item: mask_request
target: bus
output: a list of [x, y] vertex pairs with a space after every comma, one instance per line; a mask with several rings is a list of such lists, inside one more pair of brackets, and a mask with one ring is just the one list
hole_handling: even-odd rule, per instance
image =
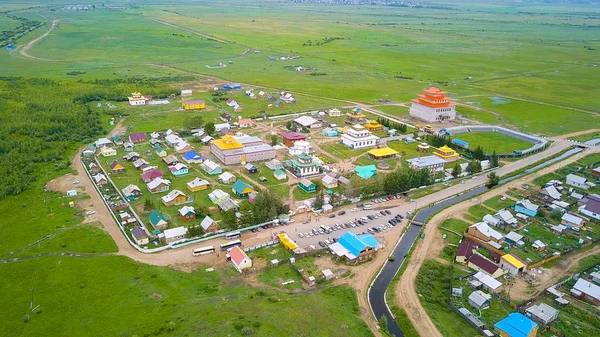
[[241, 240], [233, 240], [235, 241], [230, 241], [222, 244], [220, 245], [220, 249], [223, 251], [225, 251], [232, 247], [237, 246], [241, 247], [242, 243]]
[[225, 238], [228, 240], [240, 238], [241, 237], [241, 233], [239, 232], [230, 232], [225, 234]]
[[212, 253], [214, 253], [216, 250], [214, 246], [208, 246], [199, 248], [193, 250], [193, 256], [197, 256], [204, 255]]

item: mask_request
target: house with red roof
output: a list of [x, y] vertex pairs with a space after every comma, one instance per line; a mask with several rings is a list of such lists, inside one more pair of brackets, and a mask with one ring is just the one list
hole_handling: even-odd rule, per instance
[[283, 140], [283, 144], [288, 147], [292, 147], [294, 142], [301, 140], [305, 140], [306, 136], [303, 134], [299, 132], [289, 132], [282, 135]]
[[245, 269], [252, 267], [252, 261], [244, 251], [238, 246], [234, 246], [228, 254], [231, 262], [235, 269], [239, 271], [240, 273]]
[[460, 263], [466, 263], [471, 256], [473, 255], [475, 247], [476, 244], [472, 241], [468, 239], [464, 239], [459, 245], [457, 249], [457, 254], [456, 252], [455, 260]]
[[146, 139], [146, 135], [144, 132], [140, 132], [138, 133], [131, 133], [129, 136], [129, 138], [130, 142], [135, 143], [140, 143], [145, 141]]
[[141, 176], [144, 183], [148, 183], [153, 180], [157, 178], [161, 178], [163, 177], [163, 173], [160, 171], [156, 169], [152, 169], [145, 172], [143, 172]]
[[481, 255], [477, 254], [473, 254], [468, 261], [468, 267], [473, 269], [484, 273], [494, 278], [496, 278], [504, 274], [503, 269], [498, 266], [498, 265], [487, 259]]

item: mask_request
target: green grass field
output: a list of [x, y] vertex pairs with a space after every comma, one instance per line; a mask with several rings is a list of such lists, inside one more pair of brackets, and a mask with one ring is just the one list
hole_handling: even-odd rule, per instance
[[[138, 264], [123, 256], [90, 258], [50, 257], [0, 265], [3, 281], [11, 287], [0, 287], [0, 293], [6, 306], [2, 317], [3, 331], [11, 331], [7, 335], [34, 336], [46, 334], [50, 326], [65, 335], [78, 336], [113, 335], [121, 336], [166, 335], [181, 336], [200, 332], [204, 336], [242, 336], [241, 330], [245, 327], [254, 329], [254, 336], [315, 335], [364, 337], [372, 335], [365, 323], [358, 319], [359, 311], [356, 295], [349, 287], [334, 287], [297, 295], [286, 292], [251, 288], [244, 283], [233, 269], [205, 272], [204, 268], [190, 273], [179, 272], [172, 269]], [[39, 312], [31, 313], [30, 303], [39, 307]], [[26, 315], [30, 315], [28, 323], [24, 322]]]
[[[412, 8], [369, 6], [327, 6], [303, 4], [238, 2], [225, 4], [200, 2], [168, 5], [151, 3], [139, 8], [128, 5], [122, 11], [111, 11], [101, 8], [86, 12], [47, 11], [35, 8], [12, 13], [26, 18], [38, 18], [41, 10], [48, 22], [52, 19], [60, 20], [57, 29], [28, 51], [31, 56], [57, 61], [45, 62], [0, 52], [0, 59], [6, 66], [0, 71], [1, 75], [41, 76], [64, 78], [67, 72], [83, 72], [73, 77], [79, 79], [146, 77], [170, 75], [213, 76], [226, 80], [320, 96], [376, 103], [380, 98], [406, 103], [428, 85], [441, 86], [460, 102], [472, 104], [472, 109], [459, 106], [459, 112], [481, 121], [512, 125], [525, 131], [550, 135], [585, 129], [597, 122], [599, 99], [589, 93], [600, 70], [593, 66], [599, 44], [589, 26], [598, 25], [597, 8], [581, 6], [581, 11], [573, 12], [567, 7], [526, 7], [533, 17], [525, 17], [511, 5], [466, 4], [460, 3], [438, 8]], [[382, 110], [400, 117], [406, 114], [406, 107], [379, 106]], [[48, 28], [47, 24], [17, 41], [21, 46]], [[211, 69], [205, 66], [225, 63], [227, 68]], [[329, 37], [341, 38], [328, 43], [315, 43]], [[298, 72], [294, 67], [308, 67], [310, 71]], [[560, 123], [565, 115], [569, 115], [569, 123]], [[504, 98], [499, 105], [492, 97]], [[290, 56], [300, 56], [296, 59], [279, 60]]]
[[358, 149], [353, 150], [342, 144], [335, 142], [320, 144], [321, 149], [334, 156], [339, 159], [347, 159], [361, 155], [372, 149], [368, 148]]
[[[514, 205], [515, 203], [516, 202], [511, 199], [507, 198], [503, 196], [496, 196], [484, 201], [485, 205], [492, 208], [492, 209], [499, 210]], [[504, 200], [501, 199], [504, 197]]]
[[468, 132], [470, 133], [457, 134], [453, 138], [465, 141], [469, 143], [469, 148], [474, 149], [478, 146], [481, 146], [485, 154], [492, 154], [494, 151], [498, 154], [512, 154], [514, 150], [524, 150], [532, 146], [533, 144], [529, 142], [505, 135], [498, 132]]

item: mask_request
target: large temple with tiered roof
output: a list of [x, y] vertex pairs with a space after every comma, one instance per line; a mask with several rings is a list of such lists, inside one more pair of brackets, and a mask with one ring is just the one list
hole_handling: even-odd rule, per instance
[[432, 87], [424, 91], [424, 94], [419, 95], [419, 98], [413, 100], [410, 110], [410, 115], [428, 122], [436, 122], [451, 121], [456, 118], [455, 104], [450, 101], [445, 92], [435, 87]]

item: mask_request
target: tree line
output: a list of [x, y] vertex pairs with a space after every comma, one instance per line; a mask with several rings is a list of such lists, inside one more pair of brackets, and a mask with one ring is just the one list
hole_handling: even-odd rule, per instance
[[[101, 95], [116, 96], [120, 91], [133, 91], [139, 86], [130, 84], [113, 85], [101, 85], [83, 82], [57, 81], [36, 78], [26, 79], [15, 77], [0, 77], [0, 198], [10, 195], [16, 195], [27, 189], [41, 176], [47, 176], [46, 171], [62, 170], [70, 166], [69, 154], [79, 145], [93, 142], [98, 136], [107, 132], [102, 128], [100, 112], [91, 108], [86, 104], [75, 97]], [[166, 85], [152, 85], [160, 90], [165, 90]]]

